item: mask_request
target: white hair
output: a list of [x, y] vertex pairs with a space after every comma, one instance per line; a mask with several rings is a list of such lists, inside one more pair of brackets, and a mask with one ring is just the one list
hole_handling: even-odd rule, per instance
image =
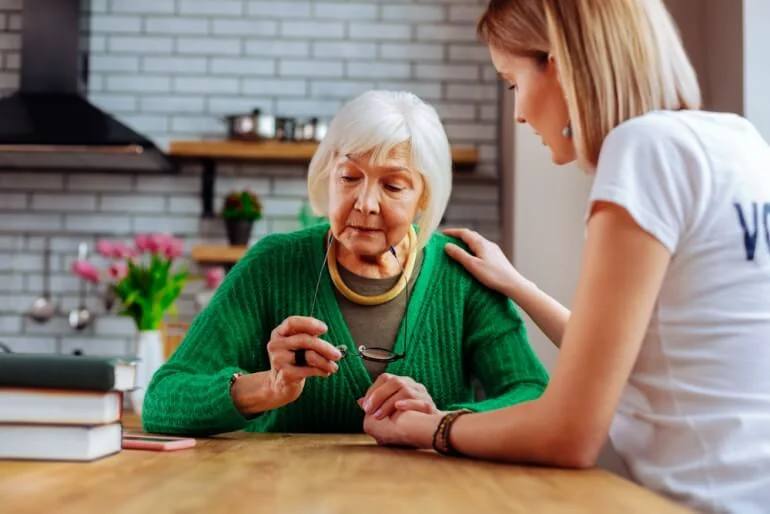
[[445, 130], [435, 109], [410, 92], [373, 90], [362, 94], [346, 103], [332, 120], [324, 137], [309, 164], [308, 177], [308, 195], [311, 206], [316, 215], [329, 216], [328, 207], [329, 200], [328, 181], [336, 155], [362, 155], [371, 152], [373, 165], [380, 165], [395, 146], [407, 142], [410, 147], [410, 166], [424, 178], [425, 186], [423, 208], [418, 217], [418, 248], [423, 248], [439, 225], [447, 207], [452, 187], [452, 162], [450, 145]]

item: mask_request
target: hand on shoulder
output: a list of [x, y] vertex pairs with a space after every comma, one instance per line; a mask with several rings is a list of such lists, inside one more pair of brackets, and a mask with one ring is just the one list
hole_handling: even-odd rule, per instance
[[473, 230], [463, 228], [445, 229], [444, 234], [459, 239], [468, 246], [470, 252], [453, 243], [448, 243], [445, 247], [446, 253], [460, 264], [479, 281], [488, 287], [513, 298], [516, 291], [522, 290], [528, 281], [515, 269], [498, 245], [492, 242]]

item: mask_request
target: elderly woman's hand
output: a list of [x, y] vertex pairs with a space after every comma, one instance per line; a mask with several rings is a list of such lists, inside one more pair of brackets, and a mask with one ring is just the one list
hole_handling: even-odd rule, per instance
[[[304, 388], [305, 378], [313, 376], [327, 377], [338, 370], [337, 362], [342, 356], [341, 352], [331, 344], [318, 338], [327, 331], [326, 325], [317, 319], [306, 317], [293, 316], [287, 318], [273, 330], [267, 349], [271, 367], [269, 375], [272, 392], [285, 403], [290, 403], [298, 398]], [[295, 353], [299, 350], [304, 350], [304, 363], [297, 363]]]
[[527, 284], [527, 280], [517, 271], [499, 247], [476, 232], [468, 229], [447, 229], [443, 231], [446, 235], [460, 239], [467, 244], [472, 254], [454, 244], [447, 244], [445, 248], [446, 253], [464, 267], [478, 280], [486, 286], [512, 297]]
[[383, 373], [376, 379], [363, 398], [358, 401], [359, 405], [368, 415], [378, 419], [382, 419], [389, 416], [397, 411], [413, 410], [430, 414], [439, 412], [425, 386], [408, 377], [394, 375], [387, 373]]

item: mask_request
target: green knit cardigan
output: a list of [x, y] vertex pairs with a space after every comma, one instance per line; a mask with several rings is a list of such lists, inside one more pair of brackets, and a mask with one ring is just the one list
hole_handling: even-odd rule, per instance
[[[229, 393], [229, 381], [234, 372], [251, 373], [270, 369], [266, 346], [272, 330], [290, 315], [309, 315], [319, 269], [323, 261], [328, 223], [292, 233], [269, 235], [255, 244], [228, 274], [205, 309], [194, 320], [182, 344], [150, 380], [142, 411], [143, 428], [148, 432], [200, 436], [240, 430], [259, 432], [361, 432], [364, 413], [356, 403], [373, 383], [360, 357], [346, 356], [333, 376], [308, 378], [301, 396], [294, 402], [247, 420], [234, 406]], [[525, 326], [511, 300], [483, 286], [444, 252], [445, 243], [458, 241], [441, 234], [433, 234], [424, 250], [424, 261], [410, 293], [408, 353], [404, 359], [388, 364], [387, 373], [411, 377], [425, 386], [440, 410], [466, 408], [476, 411], [496, 409], [540, 397], [546, 386], [548, 375], [528, 342]], [[358, 346], [351, 337], [337, 303], [331, 279], [324, 273], [318, 294], [315, 316], [328, 324], [325, 340], [354, 349]], [[476, 378], [483, 388], [485, 399], [477, 402], [472, 380]], [[393, 349], [404, 351], [403, 325]]]

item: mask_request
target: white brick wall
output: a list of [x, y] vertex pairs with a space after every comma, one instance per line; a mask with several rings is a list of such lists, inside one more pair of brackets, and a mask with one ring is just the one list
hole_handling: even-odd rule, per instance
[[122, 13], [163, 14], [173, 14], [175, 6], [175, 0], [112, 0], [105, 3], [109, 4], [109, 8], [112, 12], [117, 14]]
[[[87, 353], [123, 353], [131, 350], [131, 325], [111, 314], [105, 314], [97, 296], [90, 289], [88, 306], [97, 313], [96, 323], [81, 333], [74, 332], [66, 325], [66, 313], [78, 303], [79, 283], [68, 271], [81, 239], [89, 242], [92, 250], [99, 237], [130, 239], [136, 232], [162, 230], [171, 231], [186, 240], [188, 256], [192, 243], [203, 241], [220, 243], [224, 241], [224, 230], [220, 220], [201, 220], [198, 173], [188, 170], [180, 177], [157, 177], [122, 175], [39, 175], [38, 183], [43, 192], [30, 192], [31, 174], [0, 174], [0, 222], [0, 340], [21, 351], [72, 351], [79, 348]], [[265, 216], [254, 228], [254, 240], [270, 232], [294, 230], [298, 227], [297, 214], [306, 196], [306, 184], [300, 168], [273, 170], [273, 176], [255, 176], [246, 168], [223, 167], [223, 172], [216, 185], [216, 208], [230, 189], [249, 187], [262, 197]], [[496, 206], [497, 193], [495, 185], [456, 185], [447, 215], [447, 225], [472, 227], [495, 239], [499, 237]], [[55, 297], [62, 306], [62, 314], [47, 325], [38, 325], [20, 315], [40, 293], [42, 286], [42, 264], [43, 234], [52, 235], [51, 246], [53, 254], [51, 286]], [[200, 284], [192, 283], [180, 303], [180, 317], [187, 319], [194, 315], [192, 292], [200, 289]]]
[[278, 33], [278, 23], [275, 21], [227, 19], [214, 19], [212, 23], [212, 35], [233, 36], [239, 35], [252, 37], [259, 36], [276, 36]]
[[357, 23], [349, 25], [349, 38], [356, 40], [372, 40], [381, 41], [404, 40], [409, 40], [413, 28], [408, 24], [390, 23], [386, 22], [378, 23], [367, 23]]
[[[481, 155], [480, 172], [496, 173], [497, 88], [486, 50], [475, 41], [475, 22], [484, 0], [426, 0], [416, 5], [410, 0], [313, 1], [243, 0], [92, 0], [90, 99], [157, 141], [226, 134], [221, 115], [258, 108], [275, 115], [332, 117], [344, 101], [370, 88], [408, 89], [434, 105], [442, 117], [453, 144], [477, 145]], [[78, 305], [79, 282], [67, 272], [82, 239], [93, 245], [101, 236], [129, 238], [139, 230], [168, 230], [187, 240], [187, 253], [193, 243], [225, 241], [221, 220], [200, 220], [199, 170], [191, 165], [181, 175], [164, 177], [118, 174], [0, 173], [0, 340], [20, 351], [110, 353], [131, 352], [131, 322], [104, 312], [96, 295], [90, 290], [88, 304], [98, 315], [93, 326], [74, 333], [66, 324], [66, 312]], [[307, 189], [301, 167], [223, 165], [216, 187], [216, 208], [229, 190], [250, 186], [263, 200], [266, 215], [254, 228], [254, 240], [270, 232], [293, 230]], [[499, 236], [496, 186], [456, 184], [447, 214], [447, 225], [472, 227], [496, 240]], [[22, 0], [0, 0], [0, 95], [18, 88], [20, 9]], [[20, 315], [41, 292], [43, 235], [50, 235], [53, 252], [51, 286], [63, 313], [47, 325], [38, 325]], [[182, 318], [194, 316], [192, 293], [201, 289], [200, 282], [191, 283], [179, 304]]]
[[244, 12], [244, 6], [245, 2], [238, 0], [178, 0], [178, 10], [181, 15], [221, 16], [241, 16]]
[[328, 2], [317, 2], [313, 4], [313, 12], [314, 18], [319, 20], [328, 19], [337, 20], [342, 19], [350, 21], [367, 20], [373, 20], [377, 18], [378, 12], [378, 5], [352, 4]]
[[375, 43], [349, 42], [314, 42], [312, 46], [312, 53], [313, 57], [326, 58], [361, 59], [375, 59], [377, 52], [377, 46]]
[[428, 22], [440, 22], [446, 20], [446, 9], [442, 6], [391, 5], [382, 5], [382, 19], [389, 20], [405, 21], [411, 23]]
[[389, 60], [399, 60], [403, 61], [410, 60], [414, 62], [427, 61], [438, 62], [442, 61], [444, 53], [444, 46], [439, 44], [413, 43], [384, 43], [380, 45], [379, 58]]

